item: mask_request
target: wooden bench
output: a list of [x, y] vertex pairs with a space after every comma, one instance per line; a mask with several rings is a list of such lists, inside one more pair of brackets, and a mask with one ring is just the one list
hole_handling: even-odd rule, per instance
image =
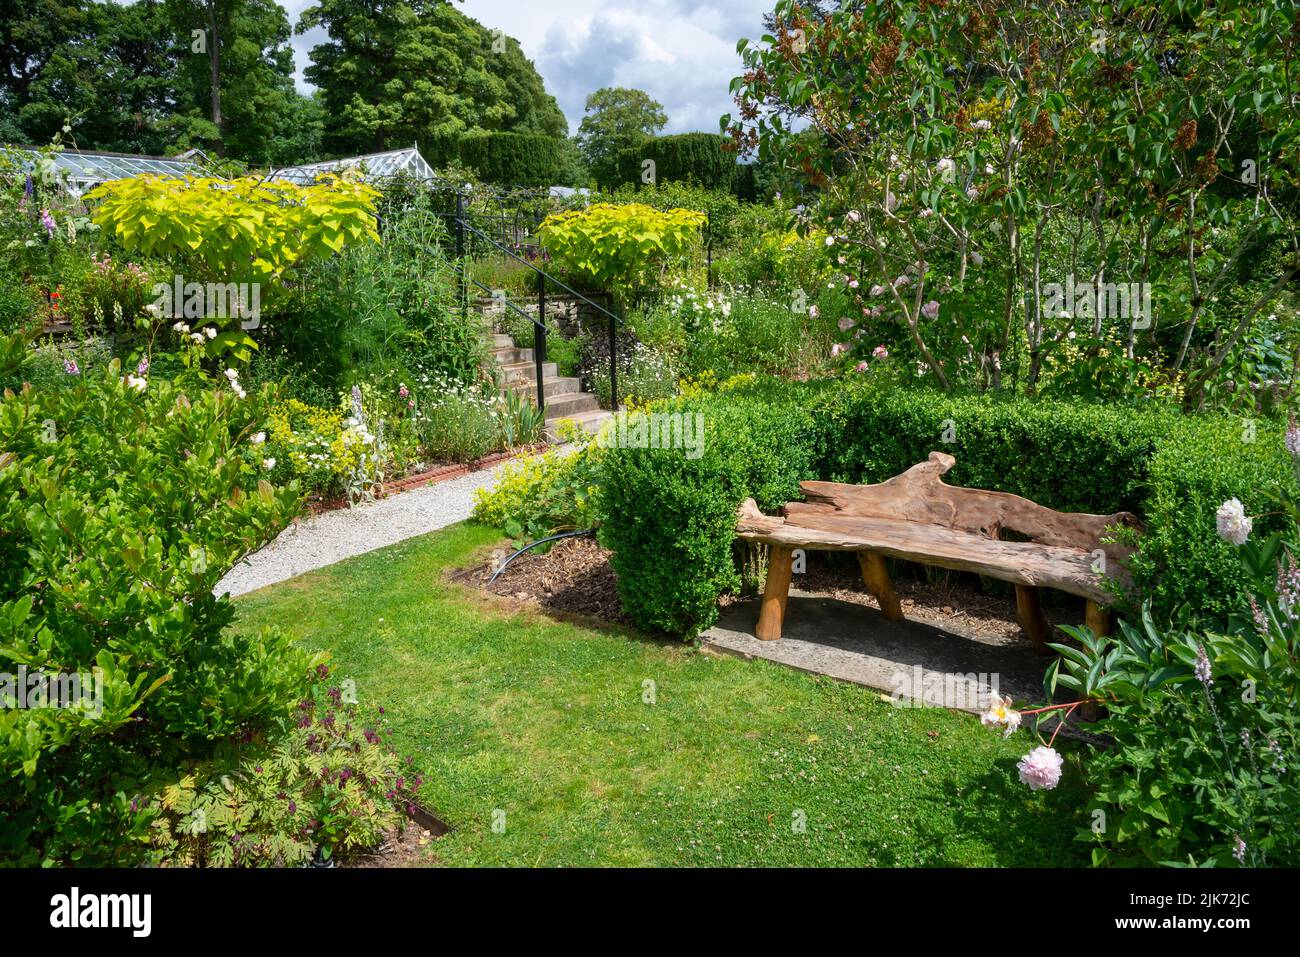
[[[889, 621], [905, 617], [886, 570], [885, 556], [993, 577], [1015, 584], [1019, 624], [1037, 648], [1045, 653], [1051, 631], [1039, 604], [1037, 588], [1054, 588], [1086, 599], [1085, 622], [1098, 634], [1108, 633], [1113, 594], [1102, 587], [1103, 576], [1127, 582], [1126, 562], [1133, 548], [1101, 542], [1118, 526], [1142, 529], [1136, 518], [1126, 511], [1108, 515], [1058, 512], [1016, 495], [947, 485], [940, 478], [956, 464], [953, 456], [935, 451], [928, 460], [883, 483], [865, 486], [818, 481], [800, 483], [806, 502], [788, 502], [781, 517], [765, 516], [749, 498], [738, 509], [738, 537], [770, 545], [769, 567], [755, 636], [764, 640], [779, 640], [787, 603], [795, 548], [857, 552], [866, 586]], [[1007, 532], [1028, 540], [1006, 540]]]

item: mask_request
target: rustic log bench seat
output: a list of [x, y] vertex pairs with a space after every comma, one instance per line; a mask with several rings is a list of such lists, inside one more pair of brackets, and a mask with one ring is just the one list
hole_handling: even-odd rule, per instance
[[[1113, 595], [1102, 586], [1103, 576], [1126, 582], [1125, 564], [1133, 548], [1101, 542], [1119, 526], [1142, 528], [1131, 512], [1102, 515], [1058, 512], [1012, 494], [946, 485], [940, 478], [956, 464], [953, 456], [935, 451], [927, 459], [884, 483], [864, 486], [818, 481], [800, 483], [806, 502], [788, 502], [781, 516], [764, 516], [751, 498], [738, 507], [738, 537], [769, 545], [769, 567], [755, 636], [764, 640], [779, 640], [786, 608], [795, 549], [857, 552], [867, 590], [877, 599], [884, 617], [895, 622], [904, 617], [885, 565], [884, 556], [985, 575], [1015, 584], [1019, 624], [1040, 652], [1045, 652], [1051, 631], [1039, 604], [1037, 588], [1053, 588], [1086, 599], [1085, 621], [1098, 635], [1108, 633]], [[1029, 540], [1006, 540], [1006, 532]]]

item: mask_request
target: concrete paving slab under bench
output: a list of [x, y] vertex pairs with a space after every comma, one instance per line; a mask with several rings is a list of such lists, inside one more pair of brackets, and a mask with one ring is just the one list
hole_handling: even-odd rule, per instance
[[699, 637], [702, 649], [764, 659], [793, 668], [880, 690], [896, 698], [977, 713], [985, 708], [992, 690], [1020, 701], [1041, 701], [1043, 673], [1050, 659], [1038, 655], [1028, 641], [1016, 646], [991, 645], [956, 631], [913, 619], [890, 623], [875, 609], [827, 597], [791, 590], [782, 639], [762, 641], [753, 636], [759, 609], [757, 601], [739, 602], [724, 610], [718, 623]]

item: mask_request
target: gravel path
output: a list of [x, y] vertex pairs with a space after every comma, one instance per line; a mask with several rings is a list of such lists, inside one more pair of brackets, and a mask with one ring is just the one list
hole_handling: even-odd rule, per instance
[[401, 492], [379, 501], [324, 513], [304, 519], [284, 530], [276, 539], [232, 569], [213, 591], [218, 595], [228, 591], [234, 597], [351, 557], [447, 526], [468, 518], [472, 510], [472, 491], [492, 483], [497, 466], [421, 488]]

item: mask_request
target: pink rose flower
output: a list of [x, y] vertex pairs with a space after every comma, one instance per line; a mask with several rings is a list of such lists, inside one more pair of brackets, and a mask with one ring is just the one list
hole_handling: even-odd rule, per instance
[[830, 353], [833, 358], [841, 355], [846, 352], [847, 352], [848, 348], [847, 344], [841, 343], [836, 343], [832, 345]]
[[921, 311], [923, 316], [929, 319], [933, 319], [937, 317], [940, 309], [940, 305], [937, 301], [931, 300], [921, 307]]
[[867, 362], [865, 360], [860, 362], [855, 366], [855, 370], [859, 373], [863, 373], [867, 371], [869, 367]]
[[884, 359], [888, 358], [888, 349], [882, 344], [874, 348], [872, 355], [878, 359]]

